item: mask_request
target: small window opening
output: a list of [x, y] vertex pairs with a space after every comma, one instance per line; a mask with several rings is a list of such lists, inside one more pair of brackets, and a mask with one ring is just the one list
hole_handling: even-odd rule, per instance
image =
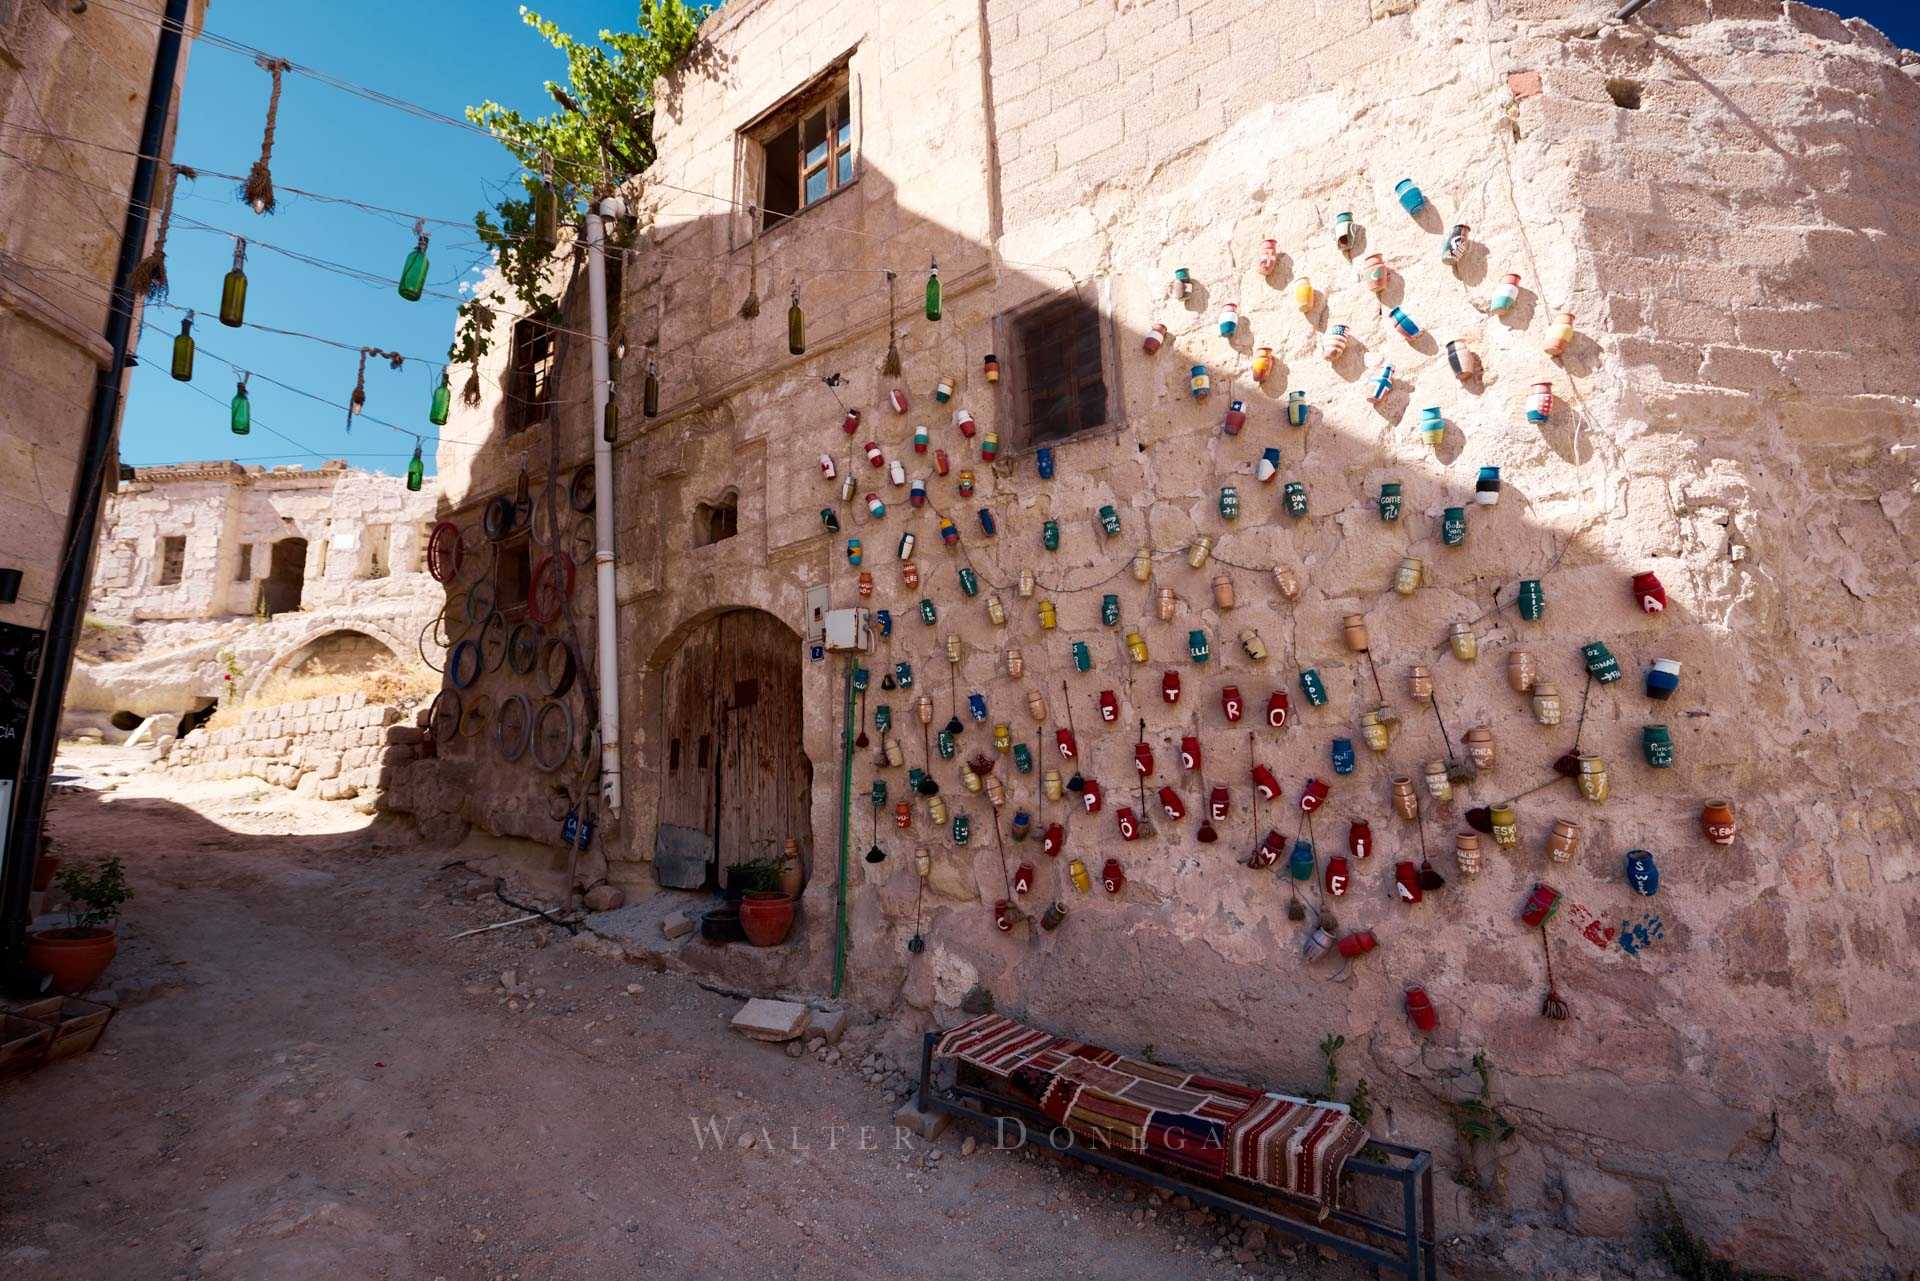
[[738, 497], [735, 491], [729, 490], [714, 502], [698, 504], [696, 508], [696, 546], [705, 546], [734, 537], [738, 531]]
[[516, 322], [512, 332], [511, 356], [505, 393], [507, 415], [506, 430], [509, 435], [521, 432], [546, 421], [550, 412], [552, 397], [551, 381], [556, 351], [555, 337], [548, 320], [543, 317], [527, 317]]
[[522, 534], [499, 544], [495, 586], [497, 607], [505, 614], [514, 615], [526, 609], [531, 581], [530, 549], [527, 535]]
[[669, 772], [676, 772], [680, 769], [682, 743], [680, 739], [676, 737], [670, 740], [669, 753]]
[[711, 735], [701, 735], [697, 742], [696, 757], [696, 768], [702, 770], [709, 768], [711, 751]]
[[233, 581], [240, 582], [248, 581], [252, 578], [253, 548], [251, 544], [243, 543], [238, 546], [238, 556]]
[[184, 536], [166, 536], [162, 539], [160, 560], [155, 585], [165, 586], [179, 584], [183, 578], [186, 540]]
[[389, 576], [391, 531], [389, 526], [381, 524], [365, 526], [361, 532], [362, 551], [361, 578], [380, 579]]
[[854, 182], [855, 170], [850, 80], [843, 66], [809, 88], [802, 90], [748, 135], [761, 151], [758, 203], [762, 215], [759, 230], [768, 230]]
[[1012, 385], [1014, 412], [1024, 443], [1032, 445], [1061, 439], [1105, 425], [1108, 420], [1108, 389], [1103, 360], [1103, 329], [1099, 309], [1094, 303], [1070, 295], [1018, 315], [1010, 324], [1015, 367]]
[[1607, 93], [1617, 107], [1635, 110], [1640, 109], [1642, 102], [1642, 86], [1639, 82], [1623, 79], [1609, 79], [1605, 86]]

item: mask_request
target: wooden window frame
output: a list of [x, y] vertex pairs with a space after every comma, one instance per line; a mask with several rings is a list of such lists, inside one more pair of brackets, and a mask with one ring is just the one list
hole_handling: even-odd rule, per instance
[[[740, 245], [775, 231], [859, 185], [862, 168], [861, 96], [859, 83], [850, 66], [855, 49], [846, 50], [812, 78], [736, 130], [737, 189], [745, 226]], [[792, 212], [769, 214], [764, 205], [769, 144], [790, 130], [795, 131], [795, 206]], [[823, 109], [827, 115], [827, 155], [821, 163], [808, 167], [801, 145], [801, 125]], [[806, 201], [806, 175], [824, 168], [828, 178], [828, 192], [811, 202]], [[840, 160], [845, 155], [850, 175], [844, 182], [839, 178]], [[847, 121], [837, 118], [842, 95], [846, 98]], [[848, 125], [846, 143], [839, 142], [840, 124]]]
[[[1112, 310], [1110, 282], [1103, 280], [1041, 295], [995, 316], [992, 323], [994, 349], [1001, 361], [1002, 375], [995, 394], [998, 421], [1002, 424], [1002, 453], [1007, 454], [1122, 431], [1126, 426], [1115, 323]], [[1103, 423], [1036, 440], [1026, 401], [1026, 352], [1019, 335], [1023, 326], [1050, 311], [1076, 301], [1093, 308], [1100, 347], [1100, 369], [1105, 395]]]
[[[507, 415], [506, 434], [514, 435], [545, 423], [552, 417], [553, 380], [557, 371], [559, 341], [552, 316], [528, 316], [515, 321], [510, 334], [510, 350], [504, 399]], [[533, 349], [544, 340], [544, 352], [536, 355]]]

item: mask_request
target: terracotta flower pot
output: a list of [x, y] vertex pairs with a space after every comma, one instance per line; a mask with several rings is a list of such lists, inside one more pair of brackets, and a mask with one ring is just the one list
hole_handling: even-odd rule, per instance
[[741, 925], [749, 942], [758, 947], [777, 946], [785, 941], [791, 929], [794, 916], [794, 899], [788, 895], [777, 891], [748, 891], [743, 895], [739, 909]]
[[30, 933], [25, 957], [29, 966], [52, 977], [54, 989], [62, 994], [75, 995], [91, 990], [117, 954], [117, 938], [112, 930], [99, 928], [79, 929], [61, 928]]

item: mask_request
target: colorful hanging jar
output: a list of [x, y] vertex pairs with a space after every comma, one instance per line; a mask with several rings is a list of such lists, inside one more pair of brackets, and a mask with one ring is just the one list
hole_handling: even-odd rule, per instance
[[1047, 708], [1044, 698], [1038, 689], [1030, 688], [1027, 692], [1027, 706], [1030, 714], [1036, 723], [1045, 723]]
[[1235, 399], [1228, 402], [1228, 406], [1222, 422], [1223, 432], [1230, 436], [1237, 436], [1245, 425], [1247, 417], [1244, 400]]
[[1504, 313], [1512, 309], [1518, 298], [1520, 279], [1519, 274], [1506, 274], [1496, 288], [1489, 302], [1490, 310], [1497, 313]]
[[1170, 705], [1177, 704], [1181, 693], [1181, 681], [1178, 671], [1164, 671], [1161, 684], [1163, 700]]
[[1104, 861], [1102, 876], [1102, 887], [1108, 894], [1118, 894], [1124, 887], [1126, 879], [1121, 865], [1117, 859], [1109, 858]]
[[915, 589], [919, 587], [921, 578], [917, 565], [911, 561], [906, 561], [901, 565], [903, 586], [908, 589]]
[[1070, 879], [1076, 890], [1084, 893], [1090, 889], [1091, 881], [1087, 870], [1083, 861], [1077, 857], [1069, 861], [1068, 867]]
[[938, 524], [938, 530], [943, 544], [949, 547], [957, 545], [959, 538], [957, 527], [950, 517], [941, 517]]
[[1114, 626], [1118, 624], [1120, 616], [1120, 602], [1117, 594], [1108, 593], [1103, 595], [1100, 614], [1102, 624], [1106, 626]]
[[1218, 329], [1221, 336], [1230, 338], [1236, 333], [1238, 325], [1238, 309], [1237, 304], [1230, 302], [1224, 304], [1218, 320]]
[[990, 538], [994, 537], [997, 531], [996, 521], [992, 512], [989, 508], [984, 507], [977, 510], [977, 515], [984, 537]]
[[1479, 835], [1473, 832], [1456, 833], [1455, 844], [1456, 865], [1461, 874], [1469, 876], [1476, 875], [1481, 871], [1482, 859]]
[[1043, 538], [1043, 546], [1048, 552], [1057, 551], [1060, 545], [1060, 528], [1057, 520], [1049, 519], [1043, 522], [1042, 530]]
[[922, 598], [919, 604], [919, 612], [924, 625], [932, 626], [937, 622], [937, 608], [930, 598]]
[[977, 423], [970, 411], [964, 408], [960, 408], [953, 413], [953, 425], [964, 439], [973, 439], [977, 429]]
[[1262, 483], [1270, 483], [1276, 476], [1281, 456], [1278, 447], [1265, 447], [1255, 466], [1256, 479]]
[[1314, 308], [1316, 291], [1310, 278], [1303, 275], [1296, 278], [1291, 287], [1292, 298], [1296, 306], [1303, 315], [1310, 315]]
[[1193, 290], [1193, 282], [1190, 269], [1183, 267], [1174, 269], [1172, 280], [1169, 287], [1169, 296], [1175, 299], [1182, 300], [1191, 298]]
[[968, 597], [978, 596], [979, 588], [979, 582], [977, 574], [971, 567], [963, 566], [958, 569], [958, 580], [964, 595]]
[[1453, 786], [1445, 760], [1436, 759], [1425, 762], [1422, 774], [1424, 784], [1430, 798], [1437, 804], [1447, 804], [1453, 799]]
[[1419, 588], [1423, 577], [1423, 563], [1418, 557], [1404, 556], [1397, 565], [1392, 582], [1393, 591], [1403, 596], [1410, 596]]
[[1038, 617], [1042, 630], [1054, 630], [1057, 626], [1057, 612], [1054, 602], [1050, 600], [1041, 600], [1038, 604]]
[[1290, 703], [1285, 690], [1275, 690], [1270, 692], [1266, 710], [1266, 720], [1269, 728], [1285, 728], [1290, 712]]
[[1543, 584], [1540, 579], [1523, 579], [1519, 584], [1516, 603], [1522, 618], [1528, 621], [1537, 621], [1543, 616], [1545, 603]]
[[1263, 346], [1257, 349], [1251, 365], [1251, 376], [1257, 384], [1265, 384], [1273, 373], [1276, 363], [1273, 347]]
[[[1116, 723], [1120, 711], [1117, 696], [1113, 690], [1101, 690], [1097, 698], [1097, 707], [1102, 722], [1109, 724]], [[1150, 756], [1143, 772], [1151, 772]]]
[[1498, 466], [1482, 466], [1478, 471], [1475, 487], [1475, 501], [1477, 505], [1492, 506], [1497, 504], [1502, 487], [1500, 470]]
[[1276, 239], [1268, 238], [1262, 240], [1261, 252], [1257, 262], [1257, 271], [1263, 276], [1269, 276], [1278, 265], [1279, 257], [1279, 252]]
[[1645, 690], [1648, 698], [1663, 702], [1670, 698], [1679, 685], [1681, 665], [1676, 661], [1668, 659], [1658, 659], [1649, 668], [1645, 676]]
[[852, 566], [858, 566], [862, 563], [863, 555], [861, 540], [857, 538], [850, 538], [847, 543], [846, 552], [848, 563]]
[[1132, 563], [1132, 574], [1136, 581], [1144, 583], [1150, 580], [1152, 567], [1152, 554], [1150, 549], [1146, 547], [1141, 547], [1136, 550]]
[[1631, 888], [1639, 895], [1650, 897], [1657, 893], [1659, 885], [1659, 872], [1652, 852], [1642, 849], [1628, 851], [1625, 863], [1625, 877]]
[[1037, 580], [1032, 570], [1023, 568], [1017, 582], [1017, 593], [1020, 598], [1026, 599], [1034, 597]]
[[1477, 657], [1478, 649], [1477, 637], [1468, 622], [1457, 622], [1452, 625], [1449, 632], [1448, 643], [1454, 657], [1464, 662], [1471, 662]]
[[1152, 355], [1160, 349], [1169, 335], [1167, 327], [1161, 323], [1154, 323], [1143, 337], [1143, 348], [1146, 354]]
[[1349, 613], [1344, 616], [1342, 622], [1343, 637], [1349, 648], [1355, 652], [1367, 653], [1370, 643], [1369, 634], [1364, 615], [1360, 613]]
[[[987, 608], [990, 621], [996, 627], [1006, 625], [1007, 617], [1004, 605], [998, 595], [988, 597]], [[1016, 672], [1011, 673], [1017, 677], [1020, 673]]]
[[857, 587], [858, 595], [862, 598], [868, 598], [872, 596], [874, 589], [874, 580], [871, 571], [862, 571], [857, 577]]
[[1351, 344], [1348, 327], [1343, 324], [1334, 324], [1322, 340], [1321, 351], [1324, 358], [1331, 363], [1337, 362], [1345, 355]]
[[1031, 749], [1024, 742], [1012, 744], [1012, 757], [1016, 770], [1023, 775], [1031, 773], [1034, 765], [1034, 760]]
[[1577, 852], [1580, 844], [1580, 829], [1578, 823], [1565, 819], [1555, 819], [1547, 842], [1547, 854], [1552, 861], [1562, 863], [1569, 862]]
[[1551, 382], [1540, 382], [1532, 385], [1526, 404], [1525, 414], [1527, 421], [1535, 423], [1543, 423], [1550, 420], [1554, 405], [1552, 386]]
[[1189, 385], [1191, 397], [1196, 400], [1202, 400], [1209, 396], [1212, 390], [1210, 376], [1205, 365], [1193, 365], [1190, 369]]
[[1285, 411], [1288, 426], [1303, 427], [1307, 425], [1309, 413], [1309, 404], [1305, 390], [1294, 389], [1288, 392]]
[[1443, 242], [1440, 258], [1444, 264], [1457, 267], [1464, 257], [1469, 238], [1470, 226], [1466, 224], [1456, 224], [1451, 227]]
[[1394, 721], [1383, 706], [1363, 712], [1360, 718], [1361, 731], [1363, 740], [1370, 750], [1376, 753], [1384, 753], [1390, 746]]
[[885, 518], [886, 510], [884, 502], [875, 494], [870, 492], [865, 497], [865, 503], [871, 519], [877, 520]]
[[1675, 752], [1672, 737], [1668, 725], [1650, 724], [1642, 728], [1642, 751], [1647, 764], [1653, 768], [1671, 768], [1674, 762]]
[[1442, 543], [1447, 546], [1459, 546], [1464, 544], [1467, 534], [1466, 508], [1457, 506], [1444, 508], [1441, 525]]
[[1215, 575], [1212, 581], [1212, 592], [1216, 607], [1222, 610], [1232, 609], [1235, 604], [1235, 590], [1232, 578], [1223, 571]]
[[1380, 372], [1368, 385], [1367, 398], [1370, 402], [1378, 404], [1385, 401], [1393, 390], [1393, 367], [1388, 365], [1382, 368]]
[[1355, 245], [1355, 224], [1351, 213], [1343, 211], [1336, 213], [1333, 224], [1333, 234], [1337, 247], [1343, 254], [1350, 253]]
[[[1229, 724], [1239, 723], [1243, 713], [1243, 699], [1236, 685], [1228, 685], [1222, 688], [1221, 697], [1223, 715]], [[1197, 763], [1198, 757], [1197, 749], [1193, 757]]]
[[1577, 758], [1577, 769], [1576, 780], [1581, 795], [1593, 803], [1604, 802], [1608, 797], [1610, 789], [1609, 774], [1604, 760], [1595, 754], [1580, 754]]
[[909, 397], [903, 388], [896, 387], [889, 390], [887, 401], [890, 408], [898, 416], [903, 416], [908, 412], [910, 405]]
[[1570, 311], [1560, 311], [1549, 329], [1542, 348], [1548, 356], [1557, 358], [1563, 355], [1571, 343], [1575, 333], [1574, 314]]
[[1189, 546], [1187, 558], [1190, 568], [1199, 569], [1205, 565], [1211, 554], [1214, 541], [1210, 535], [1201, 535]]
[[1416, 216], [1426, 207], [1426, 199], [1418, 186], [1410, 179], [1401, 179], [1395, 185], [1395, 194], [1402, 207], [1409, 215]]
[[1561, 699], [1556, 686], [1547, 682], [1536, 682], [1532, 690], [1530, 705], [1535, 722], [1544, 726], [1552, 726], [1560, 723], [1562, 715]]
[[1449, 341], [1446, 345], [1446, 355], [1450, 368], [1460, 382], [1467, 383], [1479, 377], [1482, 372], [1482, 363], [1479, 355], [1470, 348], [1465, 340], [1458, 339]]
[[1150, 660], [1147, 645], [1138, 631], [1131, 630], [1126, 633], [1125, 642], [1131, 660], [1137, 664], [1143, 664]]
[[1425, 664], [1414, 664], [1408, 670], [1408, 685], [1410, 696], [1417, 700], [1431, 700], [1434, 694], [1434, 684], [1430, 669]]
[[986, 382], [990, 384], [997, 383], [1000, 377], [1000, 367], [996, 354], [988, 353], [983, 356], [983, 375]]
[[1283, 499], [1286, 512], [1289, 516], [1297, 519], [1305, 517], [1308, 513], [1308, 496], [1304, 482], [1289, 479], [1283, 487]]
[[1412, 779], [1406, 776], [1396, 776], [1391, 781], [1391, 803], [1396, 814], [1405, 821], [1415, 821], [1419, 814], [1419, 803]]
[[1310, 705], [1316, 707], [1324, 706], [1328, 700], [1328, 695], [1323, 681], [1316, 669], [1308, 668], [1301, 671], [1299, 679], [1303, 693]]
[[1711, 843], [1722, 846], [1730, 846], [1734, 841], [1736, 833], [1736, 820], [1732, 805], [1725, 800], [1711, 799], [1703, 804], [1700, 821], [1703, 836]]
[[1389, 312], [1389, 316], [1396, 328], [1405, 336], [1410, 338], [1419, 336], [1421, 329], [1417, 322], [1402, 308], [1394, 305]]
[[1119, 514], [1116, 507], [1112, 504], [1104, 504], [1098, 510], [1098, 518], [1103, 534], [1108, 537], [1118, 536], [1121, 530], [1121, 523]]
[[1532, 689], [1536, 678], [1536, 662], [1532, 653], [1524, 649], [1512, 649], [1508, 654], [1506, 669], [1509, 686], [1515, 693], [1527, 693]]
[[1447, 425], [1439, 407], [1429, 406], [1422, 409], [1418, 428], [1428, 445], [1437, 447], [1442, 443]]
[[1236, 488], [1231, 485], [1221, 486], [1218, 502], [1219, 513], [1222, 518], [1229, 521], [1237, 519], [1240, 514], [1240, 499]]
[[1036, 449], [1035, 457], [1037, 473], [1041, 480], [1052, 480], [1055, 475], [1055, 457], [1052, 447], [1042, 446]]
[[1636, 601], [1644, 613], [1651, 615], [1663, 612], [1668, 602], [1667, 594], [1656, 574], [1651, 571], [1644, 571], [1633, 575], [1632, 590]]
[[1465, 746], [1476, 769], [1489, 770], [1493, 768], [1496, 757], [1496, 747], [1495, 738], [1491, 727], [1482, 725], [1470, 729], [1465, 736]]
[[1383, 482], [1380, 487], [1377, 502], [1378, 513], [1381, 521], [1389, 523], [1398, 521], [1403, 509], [1402, 486], [1400, 482]]
[[1276, 588], [1284, 599], [1290, 602], [1296, 601], [1300, 594], [1301, 587], [1297, 576], [1291, 568], [1283, 564], [1276, 564], [1272, 572]]
[[957, 479], [957, 490], [960, 497], [969, 498], [973, 496], [976, 488], [974, 473], [969, 469], [962, 469], [959, 473]]
[[1351, 774], [1356, 766], [1356, 754], [1352, 740], [1343, 737], [1332, 739], [1330, 757], [1332, 768], [1337, 775]]
[[1373, 292], [1380, 295], [1387, 285], [1388, 273], [1383, 254], [1373, 253], [1366, 256], [1360, 271], [1362, 282]]

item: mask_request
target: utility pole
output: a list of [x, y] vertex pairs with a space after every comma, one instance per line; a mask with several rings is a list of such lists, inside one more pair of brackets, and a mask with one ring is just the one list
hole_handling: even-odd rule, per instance
[[87, 428], [75, 482], [45, 646], [40, 662], [40, 683], [27, 731], [16, 806], [12, 814], [0, 859], [0, 986], [36, 988], [36, 976], [26, 973], [23, 958], [33, 871], [39, 855], [49, 780], [70, 668], [89, 593], [89, 573], [106, 470], [116, 453], [115, 441], [136, 301], [128, 282], [146, 247], [151, 203], [168, 130], [191, 0], [166, 0], [103, 334], [111, 350], [111, 362], [96, 375]]

